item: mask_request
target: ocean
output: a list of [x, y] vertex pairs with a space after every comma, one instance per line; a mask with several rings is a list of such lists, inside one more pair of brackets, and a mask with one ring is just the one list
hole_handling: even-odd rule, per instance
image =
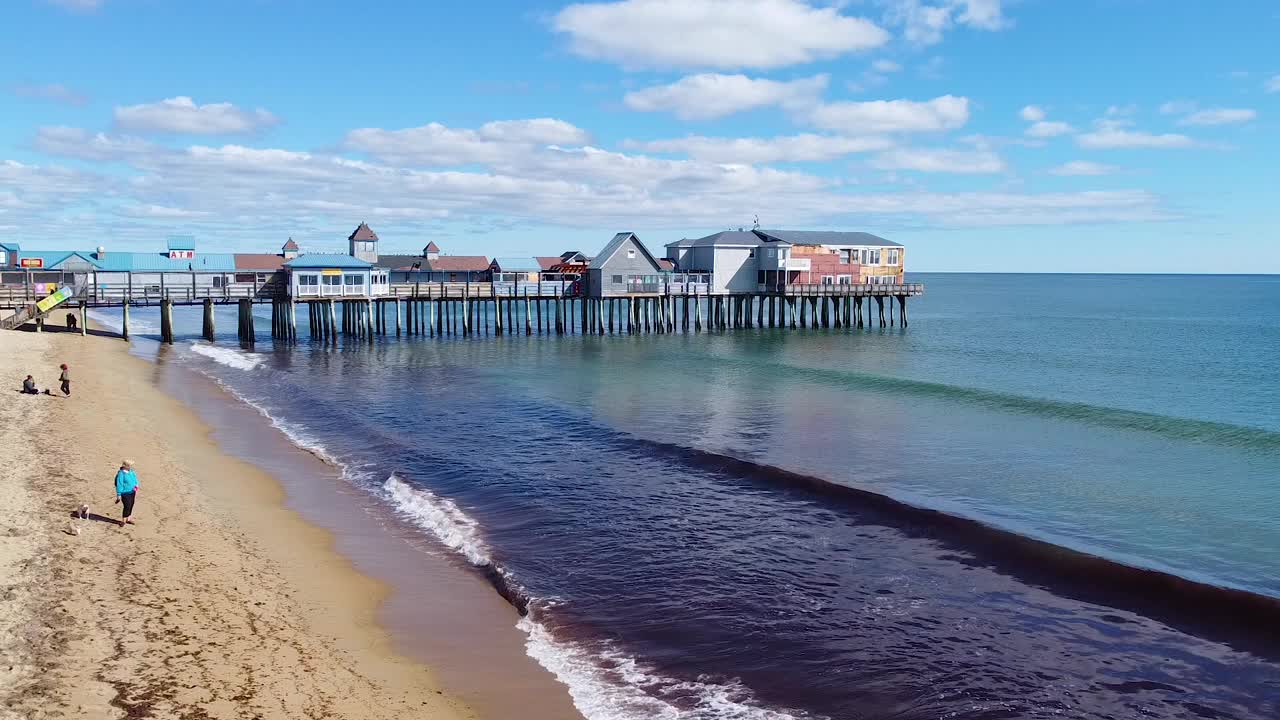
[[159, 353], [160, 361], [210, 376], [297, 443], [341, 470], [345, 479], [488, 582], [522, 612], [527, 652], [557, 677], [589, 720], [741, 718], [1280, 718], [1280, 277], [915, 274], [927, 293], [910, 304], [911, 328], [768, 330], [666, 335], [582, 337], [381, 338], [328, 345], [302, 338], [296, 346], [241, 348], [234, 342], [234, 309], [219, 311], [230, 338], [203, 343], [196, 311], [177, 311], [178, 345]]

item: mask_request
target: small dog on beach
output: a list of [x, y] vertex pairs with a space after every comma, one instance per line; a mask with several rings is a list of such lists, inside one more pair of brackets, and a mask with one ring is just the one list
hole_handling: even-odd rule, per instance
[[78, 510], [78, 512], [80, 519], [87, 519], [89, 512], [89, 506], [86, 504], [81, 504]]

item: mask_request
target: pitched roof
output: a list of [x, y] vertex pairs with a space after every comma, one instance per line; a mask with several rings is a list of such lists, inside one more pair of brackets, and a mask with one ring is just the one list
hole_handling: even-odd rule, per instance
[[101, 269], [105, 271], [154, 271], [183, 272], [191, 270], [198, 272], [214, 272], [233, 271], [235, 267], [233, 255], [229, 253], [203, 253], [191, 259], [170, 259], [166, 254], [154, 253], [139, 253], [107, 252], [95, 259]]
[[236, 270], [275, 271], [281, 269], [284, 264], [284, 258], [279, 255], [273, 254], [241, 253], [235, 253], [234, 258], [234, 266]]
[[558, 256], [540, 256], [533, 258], [537, 261], [541, 271], [551, 271], [556, 266], [563, 262], [562, 258]]
[[298, 244], [290, 237], [282, 247], [282, 250], [287, 251], [293, 250], [294, 251], [298, 250], [299, 248]]
[[900, 243], [894, 242], [866, 232], [812, 231], [778, 230], [759, 230], [758, 233], [780, 240], [794, 243], [830, 245], [858, 245], [876, 247], [903, 247]]
[[631, 232], [616, 233], [610, 242], [590, 261], [589, 269], [602, 269], [619, 249], [630, 240], [634, 240], [635, 244], [646, 257], [656, 270], [659, 266], [658, 262], [636, 235]]
[[378, 260], [379, 266], [398, 270], [411, 268], [414, 263], [421, 263], [425, 266], [426, 260], [424, 256], [399, 254], [385, 255], [380, 254]]
[[501, 271], [508, 272], [538, 272], [542, 270], [541, 265], [536, 258], [528, 257], [497, 257], [491, 262], [490, 267], [495, 267]]
[[718, 246], [755, 247], [766, 243], [790, 244], [784, 240], [767, 237], [756, 231], [730, 230], [715, 233], [699, 238], [687, 238], [667, 244], [666, 247], [695, 247]]
[[348, 238], [348, 240], [367, 241], [377, 241], [378, 237], [365, 222], [359, 223], [359, 225]]
[[434, 241], [430, 241], [424, 248], [424, 252], [439, 252], [439, 248]]
[[195, 250], [195, 238], [191, 236], [170, 236], [167, 240], [167, 250]]
[[475, 271], [488, 271], [490, 263], [488, 258], [484, 256], [443, 256], [433, 259], [424, 261], [424, 269], [434, 271], [458, 272]]
[[665, 258], [658, 258], [657, 260], [659, 267], [663, 270], [670, 271], [675, 269], [675, 264], [672, 260]]
[[341, 254], [312, 253], [300, 256], [284, 263], [285, 267], [292, 269], [340, 268], [351, 269], [363, 269], [372, 267], [372, 264], [349, 255]]

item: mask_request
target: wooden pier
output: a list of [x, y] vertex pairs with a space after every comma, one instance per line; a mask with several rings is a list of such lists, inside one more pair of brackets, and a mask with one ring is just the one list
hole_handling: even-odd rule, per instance
[[[379, 336], [470, 337], [480, 335], [588, 335], [713, 332], [758, 328], [820, 328], [847, 329], [908, 327], [907, 299], [924, 294], [923, 284], [877, 285], [791, 285], [780, 291], [727, 294], [700, 294], [669, 286], [661, 292], [599, 297], [547, 294], [541, 286], [523, 288], [489, 283], [415, 283], [392, 285], [387, 295], [288, 297], [281, 286], [273, 284], [254, 289], [178, 287], [159, 293], [131, 288], [95, 287], [60, 306], [85, 308], [121, 308], [123, 337], [128, 338], [130, 306], [159, 306], [162, 342], [174, 343], [173, 306], [203, 306], [202, 337], [212, 342], [215, 337], [214, 305], [238, 305], [237, 337], [242, 344], [252, 345], [256, 339], [254, 305], [271, 304], [270, 337], [285, 342], [298, 340], [298, 305], [304, 305], [311, 339], [336, 343], [339, 337], [372, 341]], [[33, 301], [20, 290], [0, 289], [0, 307], [24, 307]]]

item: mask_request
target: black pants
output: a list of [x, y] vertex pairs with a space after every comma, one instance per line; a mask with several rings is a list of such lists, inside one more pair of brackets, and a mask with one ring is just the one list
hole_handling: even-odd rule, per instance
[[61, 386], [61, 390], [65, 395], [70, 396], [70, 381], [62, 381]]
[[126, 519], [130, 517], [133, 509], [136, 496], [136, 492], [128, 492], [120, 495], [121, 501], [123, 505], [123, 513], [122, 517]]

